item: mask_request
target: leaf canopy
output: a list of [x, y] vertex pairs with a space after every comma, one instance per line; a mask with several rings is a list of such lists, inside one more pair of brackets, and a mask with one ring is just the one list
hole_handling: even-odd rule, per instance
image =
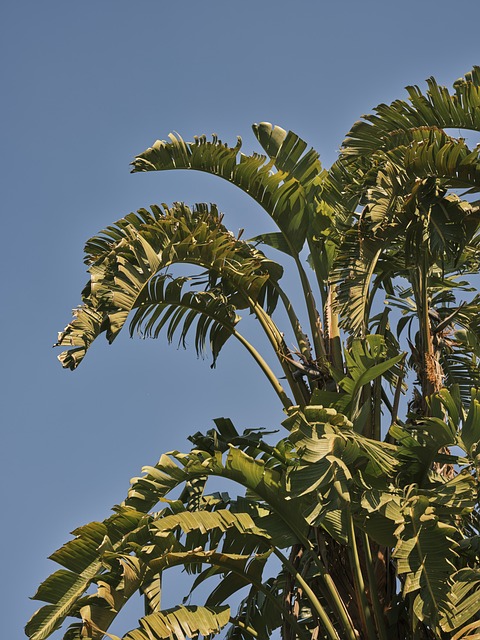
[[[228, 418], [217, 418], [209, 431], [192, 435], [190, 452], [171, 451], [133, 480], [127, 497], [112, 516], [74, 531], [74, 538], [51, 557], [61, 567], [41, 584], [34, 598], [45, 603], [25, 627], [31, 640], [46, 639], [70, 617], [81, 619], [66, 630], [64, 640], [100, 639], [137, 589], [145, 596], [146, 612], [123, 640], [212, 636], [227, 628], [226, 638], [268, 640], [278, 629], [283, 640], [316, 638], [357, 640], [361, 638], [442, 640], [476, 637], [479, 628], [480, 514], [479, 508], [480, 350], [479, 298], [469, 280], [480, 270], [480, 207], [471, 197], [479, 190], [479, 152], [451, 130], [480, 130], [480, 67], [476, 67], [449, 90], [429, 79], [426, 94], [417, 87], [407, 88], [409, 99], [382, 105], [353, 125], [331, 170], [323, 171], [316, 151], [292, 132], [264, 122], [252, 127], [264, 154], [242, 154], [240, 137], [234, 147], [202, 135], [187, 143], [177, 134], [158, 142], [134, 159], [133, 172], [187, 169], [206, 172], [231, 182], [261, 205], [277, 228], [246, 241], [228, 231], [215, 205], [178, 203], [132, 212], [88, 241], [85, 250], [90, 278], [72, 322], [58, 335], [63, 367], [75, 369], [101, 333], [112, 343], [129, 319], [130, 334], [179, 340], [184, 347], [192, 334], [197, 355], [211, 349], [214, 365], [225, 342], [233, 336], [246, 348], [274, 388], [286, 413], [284, 436], [275, 443], [266, 429], [245, 429], [241, 434]], [[282, 382], [260, 352], [238, 331], [241, 310], [254, 316], [283, 372]], [[183, 606], [162, 610], [162, 593], [171, 567], [182, 567], [193, 583]], [[282, 266], [257, 248], [262, 244], [295, 269], [301, 287], [290, 295]], [[239, 493], [208, 492], [212, 478], [233, 482]], [[202, 606], [185, 604], [209, 584], [211, 588]], [[228, 604], [236, 594], [241, 598], [236, 614]], [[189, 265], [193, 272], [186, 276], [176, 265]], [[309, 273], [302, 266], [308, 250]]]

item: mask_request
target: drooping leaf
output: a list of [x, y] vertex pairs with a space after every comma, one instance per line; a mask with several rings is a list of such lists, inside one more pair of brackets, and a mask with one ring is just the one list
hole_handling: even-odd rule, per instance
[[457, 534], [456, 528], [441, 521], [426, 496], [416, 495], [413, 491], [403, 507], [404, 519], [396, 531], [397, 544], [393, 555], [396, 560], [397, 572], [405, 578], [403, 589], [405, 595], [411, 593], [415, 594], [414, 611], [417, 618], [438, 628], [440, 616], [448, 616], [450, 606], [448, 598], [449, 579], [455, 568], [455, 562], [457, 555], [455, 538]]
[[[124, 325], [130, 312], [135, 311], [134, 328], [148, 318], [146, 330], [153, 330], [158, 320], [160, 328], [168, 320], [170, 338], [180, 322], [185, 322], [180, 336], [182, 340], [194, 319], [198, 319], [196, 335], [196, 346], [201, 352], [208, 330], [215, 357], [237, 320], [234, 309], [249, 307], [249, 300], [260, 301], [266, 300], [270, 313], [275, 306], [277, 295], [268, 280], [279, 280], [283, 269], [249, 244], [235, 238], [222, 224], [221, 217], [214, 206], [198, 205], [194, 210], [177, 203], [172, 209], [153, 207], [151, 213], [141, 209], [137, 215], [131, 214], [89, 241], [86, 246], [87, 260], [90, 264], [91, 279], [84, 291], [84, 304], [75, 311], [75, 318], [59, 336], [57, 346], [73, 346], [74, 350], [63, 352], [59, 357], [63, 366], [73, 369], [77, 366], [96, 337], [104, 331], [109, 342], [113, 341]], [[184, 280], [178, 278], [164, 288], [165, 278], [158, 275], [160, 271], [180, 262], [194, 264], [208, 270], [211, 282], [210, 291], [185, 294], [180, 302], [180, 290]]]
[[26, 626], [26, 633], [31, 640], [42, 640], [59, 628], [67, 616], [77, 613], [78, 602], [103, 569], [102, 556], [102, 546], [107, 542], [112, 549], [121, 546], [126, 536], [148, 526], [149, 518], [133, 509], [121, 509], [103, 523], [94, 522], [72, 532], [76, 537], [52, 555], [50, 558], [63, 566], [67, 569], [58, 571], [44, 581], [33, 598], [52, 603], [43, 607], [34, 614]]
[[218, 634], [228, 623], [230, 619], [230, 610], [229, 606], [211, 607], [187, 606], [177, 606], [172, 609], [166, 610], [148, 615], [140, 619], [140, 627], [123, 636], [123, 640], [162, 640], [174, 638], [178, 640], [184, 640], [184, 638], [195, 638], [199, 636], [208, 636]]
[[[448, 616], [444, 616], [441, 622], [442, 629], [447, 632], [451, 632], [456, 630], [460, 627], [470, 626], [469, 623], [477, 616], [480, 609], [479, 584], [480, 586], [480, 571], [472, 569], [461, 569], [452, 576], [452, 584], [448, 595], [451, 605], [450, 611]], [[470, 637], [468, 636], [458, 636], [461, 637]]]
[[251, 242], [257, 244], [265, 244], [271, 247], [288, 255], [291, 255], [291, 250], [283, 235], [278, 232], [272, 232], [270, 233], [265, 233], [254, 237], [250, 239]]
[[157, 337], [167, 324], [167, 338], [171, 342], [176, 331], [180, 333], [179, 342], [185, 346], [187, 335], [194, 322], [196, 322], [195, 337], [195, 347], [198, 354], [202, 354], [205, 349], [205, 343], [208, 338], [213, 356], [213, 366], [224, 343], [235, 331], [235, 326], [240, 319], [233, 305], [229, 303], [228, 298], [219, 291], [183, 291], [188, 278], [172, 278], [162, 273], [151, 280], [147, 289], [143, 294], [133, 315], [130, 325], [131, 336], [137, 332], [146, 337]]
[[407, 87], [411, 105], [402, 100], [396, 100], [390, 105], [381, 104], [376, 109], [374, 115], [366, 116], [352, 127], [343, 144], [346, 153], [354, 155], [359, 154], [368, 154], [380, 147], [387, 149], [392, 145], [398, 145], [397, 137], [399, 132], [407, 133], [420, 127], [429, 127], [478, 130], [480, 126], [479, 108], [480, 104], [479, 76], [478, 67], [474, 67], [472, 71], [455, 82], [453, 95], [444, 87], [439, 86], [433, 77], [427, 80], [428, 90], [424, 95], [418, 87]]

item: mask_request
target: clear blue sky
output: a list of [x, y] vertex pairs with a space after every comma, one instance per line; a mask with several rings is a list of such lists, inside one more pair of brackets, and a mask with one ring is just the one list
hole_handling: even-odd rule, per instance
[[[23, 637], [23, 624], [40, 604], [28, 601], [39, 582], [57, 567], [46, 557], [69, 538], [68, 532], [82, 523], [107, 516], [110, 506], [124, 498], [130, 478], [166, 450], [188, 448], [187, 434], [210, 427], [212, 417], [230, 416], [239, 427], [277, 427], [283, 416], [269, 387], [238, 348], [227, 346], [213, 371], [191, 351], [183, 352], [165, 343], [119, 338], [112, 348], [99, 341], [77, 372], [62, 371], [51, 346], [79, 300], [86, 277], [82, 257], [84, 240], [131, 210], [157, 202], [218, 202], [232, 231], [245, 226], [248, 236], [270, 228], [258, 208], [227, 184], [197, 173], [129, 175], [129, 163], [134, 155], [175, 129], [187, 139], [196, 134], [215, 132], [232, 144], [239, 133], [248, 151], [255, 149], [250, 123], [267, 120], [297, 132], [319, 150], [325, 166], [332, 164], [343, 137], [353, 121], [379, 103], [405, 96], [404, 85], [421, 84], [430, 74], [448, 85], [480, 61], [478, 38], [480, 7], [477, 0], [452, 2], [424, 0], [339, 2], [266, 0], [254, 2], [139, 0], [59, 1], [5, 0], [0, 11], [2, 75], [2, 274], [2, 448], [2, 563], [0, 636], [10, 640]], [[135, 625], [137, 611], [125, 616], [123, 630]], [[167, 597], [172, 605], [179, 596], [173, 585]]]

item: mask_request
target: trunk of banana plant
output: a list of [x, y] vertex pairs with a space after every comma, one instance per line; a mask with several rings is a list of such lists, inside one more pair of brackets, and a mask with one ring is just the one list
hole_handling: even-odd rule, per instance
[[431, 323], [431, 313], [428, 290], [429, 268], [426, 252], [424, 250], [421, 261], [413, 278], [416, 285], [414, 291], [418, 312], [419, 327], [418, 362], [419, 371], [418, 374], [422, 392], [422, 411], [424, 415], [428, 415], [428, 406], [426, 402], [427, 398], [442, 388], [443, 384], [443, 374], [434, 345]]

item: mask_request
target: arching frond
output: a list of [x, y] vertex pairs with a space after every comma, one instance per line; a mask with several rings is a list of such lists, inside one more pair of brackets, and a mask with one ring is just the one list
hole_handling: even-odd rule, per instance
[[230, 619], [230, 608], [226, 606], [215, 607], [185, 606], [178, 606], [171, 609], [147, 615], [141, 619], [139, 628], [131, 631], [123, 636], [122, 640], [164, 640], [173, 638], [180, 640], [187, 638], [196, 638], [200, 635], [206, 637], [218, 634], [228, 623]]
[[433, 77], [427, 80], [428, 89], [425, 95], [417, 86], [407, 87], [410, 104], [402, 100], [396, 100], [391, 105], [381, 104], [375, 110], [375, 114], [365, 116], [351, 128], [343, 144], [342, 152], [346, 155], [367, 155], [380, 149], [386, 150], [398, 145], [398, 134], [422, 127], [450, 128], [480, 130], [480, 67], [474, 67], [472, 71], [455, 82], [453, 95], [446, 87], [439, 86]]
[[[89, 241], [85, 247], [91, 278], [83, 293], [83, 305], [74, 311], [75, 319], [59, 336], [57, 346], [72, 346], [71, 350], [62, 353], [59, 357], [64, 367], [76, 368], [94, 339], [104, 331], [109, 342], [113, 341], [124, 325], [130, 312], [136, 310], [133, 322], [134, 328], [146, 320], [148, 333], [158, 320], [153, 309], [155, 297], [159, 304], [158, 311], [165, 321], [170, 318], [168, 334], [170, 339], [180, 321], [184, 321], [181, 338], [185, 337], [189, 327], [196, 317], [200, 318], [196, 334], [196, 348], [202, 352], [206, 335], [209, 330], [215, 359], [219, 349], [238, 320], [234, 309], [249, 307], [249, 300], [265, 303], [270, 313], [275, 306], [278, 295], [270, 281], [276, 281], [282, 276], [282, 268], [246, 242], [237, 239], [222, 225], [222, 218], [214, 206], [199, 205], [192, 210], [180, 203], [171, 208], [152, 207], [151, 213], [141, 209], [137, 214], [131, 214]], [[175, 279], [166, 289], [158, 273], [176, 263], [194, 264], [207, 270], [210, 291], [196, 294], [184, 294], [180, 302], [178, 286], [183, 282]], [[218, 311], [218, 323], [213, 320], [214, 313]]]
[[[96, 581], [103, 568], [101, 546], [114, 550], [120, 548], [126, 541], [148, 528], [151, 517], [131, 509], [124, 509], [113, 515], [102, 523], [94, 522], [79, 528], [73, 532], [74, 538], [52, 555], [50, 558], [65, 568], [53, 574], [42, 583], [33, 598], [48, 603], [37, 611], [28, 622], [25, 630], [30, 640], [43, 640], [60, 627], [67, 617], [79, 614], [79, 604], [90, 585]], [[131, 591], [122, 587], [119, 597], [128, 599], [139, 585], [138, 582]], [[99, 614], [103, 622], [105, 618], [101, 610]], [[109, 624], [112, 618], [107, 615]]]
[[416, 180], [427, 177], [435, 177], [441, 179], [443, 184], [452, 188], [462, 188], [476, 191], [480, 189], [480, 163], [478, 150], [470, 150], [463, 139], [455, 139], [438, 129], [428, 130], [421, 128], [411, 133], [411, 140], [408, 145], [397, 147], [387, 155], [398, 165], [403, 165], [408, 176], [412, 179]]
[[[307, 237], [311, 238], [314, 232], [309, 228], [313, 220], [323, 212], [319, 197], [324, 176], [318, 161], [318, 154], [312, 150], [303, 155], [307, 144], [291, 132], [284, 136], [280, 128], [273, 128], [267, 123], [253, 126], [263, 142], [266, 134], [276, 141], [267, 145], [270, 154], [275, 152], [275, 157], [267, 162], [265, 156], [255, 154], [251, 156], [238, 155], [241, 147], [241, 138], [235, 147], [227, 147], [215, 135], [210, 143], [204, 136], [194, 138], [194, 142], [186, 142], [178, 136], [170, 134], [170, 142], [157, 140], [154, 145], [136, 158], [133, 163], [133, 172], [178, 169], [194, 169], [207, 172], [224, 178], [250, 195], [266, 210], [281, 231], [282, 241], [275, 240], [275, 245], [294, 258], [304, 293], [316, 356], [325, 355], [325, 347], [319, 326], [318, 315], [308, 279], [300, 260], [299, 255]], [[272, 135], [264, 132], [275, 131]]]
[[[93, 523], [74, 532], [77, 537], [51, 557], [67, 568], [53, 574], [38, 590], [37, 598], [54, 604], [43, 607], [32, 619], [27, 628], [28, 635], [36, 640], [41, 640], [61, 625], [66, 616], [81, 615], [86, 629], [90, 629], [93, 638], [98, 639], [137, 588], [149, 588], [153, 578], [171, 566], [184, 565], [187, 569], [205, 564], [225, 574], [227, 587], [230, 575], [239, 577], [233, 591], [255, 581], [262, 590], [262, 571], [270, 552], [270, 535], [262, 526], [265, 515], [282, 507], [284, 528], [294, 531], [302, 530], [300, 509], [294, 522], [290, 522], [291, 506], [287, 509], [280, 497], [280, 472], [236, 449], [231, 449], [223, 462], [220, 450], [214, 448], [212, 455], [197, 449], [188, 454], [174, 453], [170, 456], [163, 456], [155, 467], [146, 468], [146, 475], [133, 481], [132, 488], [124, 506], [118, 508], [118, 513], [102, 523]], [[188, 492], [182, 493], [183, 500], [170, 501], [165, 498], [178, 485], [188, 485], [210, 474], [235, 479], [257, 496], [255, 500], [236, 500], [203, 496], [203, 488], [195, 503], [191, 503]], [[253, 447], [262, 457], [271, 458], [268, 447], [259, 446], [258, 437], [248, 432], [242, 436], [247, 449]], [[141, 629], [145, 629], [146, 621], [158, 621], [166, 612], [156, 612], [141, 620]], [[234, 426], [221, 422], [221, 430], [236, 433]], [[97, 593], [90, 595], [84, 594], [91, 584], [97, 584]], [[152, 515], [144, 515], [159, 503], [164, 507]], [[78, 624], [71, 628], [70, 636], [80, 630]], [[210, 438], [214, 443], [216, 437], [212, 431]], [[260, 509], [259, 498], [264, 505]]]
[[301, 143], [291, 145], [291, 137], [286, 145], [280, 144], [276, 149], [280, 154], [283, 146], [283, 162], [284, 170], [273, 171], [274, 162], [258, 154], [247, 156], [240, 153], [242, 143], [239, 137], [235, 148], [222, 143], [215, 135], [210, 142], [205, 136], [195, 137], [194, 142], [185, 142], [180, 136], [170, 134], [169, 142], [157, 140], [153, 146], [135, 158], [133, 165], [133, 172], [158, 171], [174, 169], [191, 169], [207, 172], [225, 179], [244, 191], [258, 202], [272, 218], [284, 236], [293, 253], [299, 253], [304, 243], [307, 231], [308, 217], [305, 212], [306, 196], [304, 187], [297, 176], [305, 178], [306, 172], [313, 177], [319, 170], [316, 153], [307, 154], [302, 165], [299, 157], [298, 148]]
[[417, 593], [413, 606], [419, 621], [427, 620], [439, 630], [439, 615], [448, 615], [449, 605], [447, 594], [449, 590], [448, 578], [451, 574], [457, 556], [455, 538], [457, 533], [455, 528], [439, 522], [427, 497], [414, 495], [403, 506], [405, 520], [396, 532], [398, 540], [394, 555], [397, 561], [398, 573], [406, 578], [403, 589], [404, 594]]
[[307, 202], [313, 205], [320, 196], [323, 182], [326, 176], [326, 172], [322, 168], [319, 158], [319, 154], [312, 147], [307, 151], [307, 143], [291, 131], [286, 131], [277, 126], [273, 126], [268, 122], [252, 125], [253, 131], [258, 140], [279, 171], [284, 172], [297, 180], [304, 188]]

